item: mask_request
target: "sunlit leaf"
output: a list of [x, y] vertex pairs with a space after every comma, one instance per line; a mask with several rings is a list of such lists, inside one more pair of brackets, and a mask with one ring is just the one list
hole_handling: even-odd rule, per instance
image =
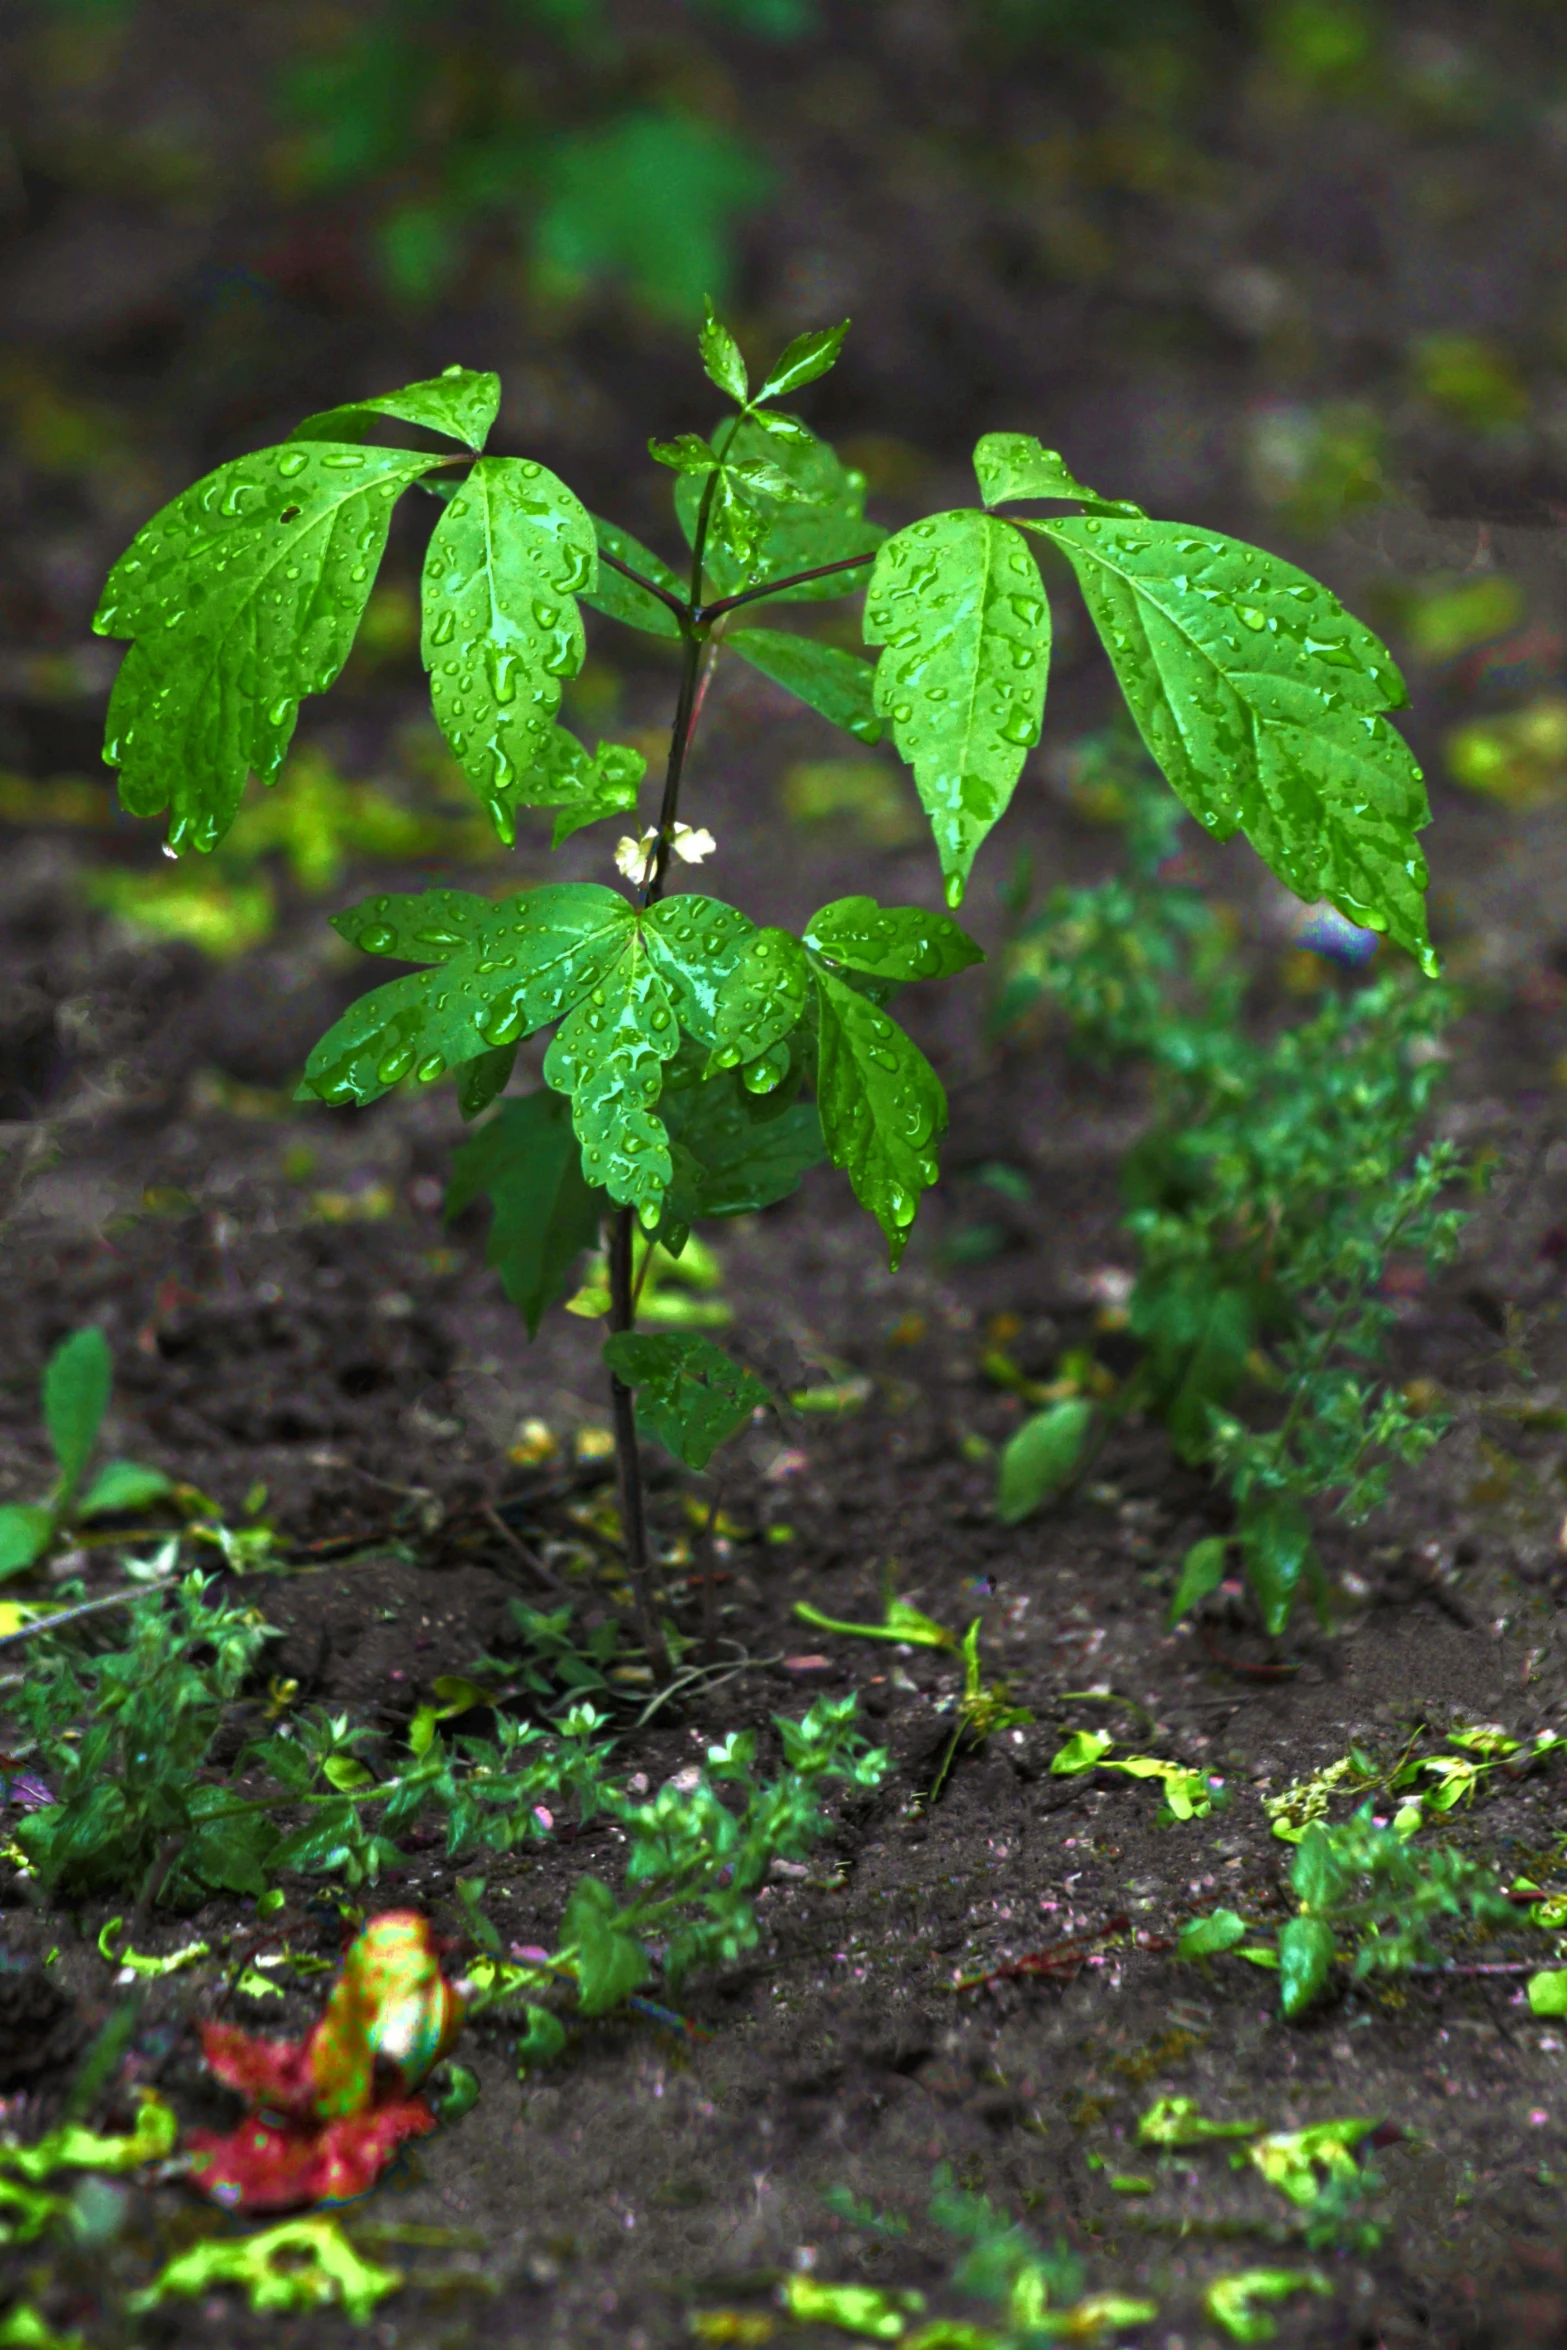
[[498, 414], [501, 387], [499, 376], [489, 371], [472, 371], [455, 365], [436, 378], [419, 382], [390, 393], [349, 403], [309, 416], [288, 435], [290, 441], [361, 443], [377, 416], [419, 425], [461, 442], [475, 452], [481, 451]]
[[1016, 433], [993, 433], [983, 436], [974, 450], [974, 466], [982, 498], [987, 508], [1016, 500], [1057, 500], [1073, 502], [1094, 513], [1141, 517], [1143, 510], [1129, 501], [1107, 500], [1075, 480], [1058, 452], [1044, 448], [1034, 436]]
[[833, 328], [809, 330], [792, 339], [771, 369], [756, 396], [759, 402], [779, 398], [806, 383], [817, 379], [835, 364], [851, 322], [846, 319]]
[[983, 952], [949, 915], [912, 907], [884, 908], [869, 896], [859, 895], [831, 902], [812, 916], [804, 934], [804, 945], [840, 965], [869, 975], [902, 982], [950, 977], [984, 959]]
[[1335, 1954], [1335, 1939], [1331, 1928], [1323, 1920], [1302, 1916], [1288, 1920], [1281, 1929], [1278, 1939], [1282, 2013], [1291, 2020], [1306, 2012], [1322, 1994], [1330, 1978]]
[[716, 387], [742, 405], [747, 401], [749, 388], [747, 370], [739, 346], [730, 330], [716, 317], [710, 301], [705, 306], [704, 322], [699, 332], [699, 347], [705, 372]]

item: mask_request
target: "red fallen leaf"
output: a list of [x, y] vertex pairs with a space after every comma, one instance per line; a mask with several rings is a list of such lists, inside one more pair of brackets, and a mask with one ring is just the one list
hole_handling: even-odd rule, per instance
[[370, 1921], [352, 1946], [320, 2020], [302, 2043], [262, 2039], [231, 2025], [208, 2023], [202, 2029], [204, 2056], [213, 2075], [246, 2098], [253, 2111], [232, 2133], [192, 2132], [188, 2142], [200, 2159], [191, 2174], [196, 2189], [230, 2209], [276, 2210], [350, 2198], [368, 2191], [400, 2145], [435, 2128], [435, 2117], [423, 2099], [409, 2094], [455, 2040], [463, 2019], [464, 1997], [441, 1973], [439, 1952], [426, 1920], [414, 1912], [390, 1912]]

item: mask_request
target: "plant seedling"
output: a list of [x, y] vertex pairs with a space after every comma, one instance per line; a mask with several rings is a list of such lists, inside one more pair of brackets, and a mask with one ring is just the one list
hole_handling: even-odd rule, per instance
[[[897, 987], [957, 975], [982, 954], [953, 918], [982, 842], [1003, 815], [1042, 726], [1052, 619], [1032, 541], [1070, 564], [1137, 725], [1179, 799], [1217, 840], [1242, 830], [1287, 886], [1393, 938], [1432, 971], [1416, 834], [1429, 819], [1421, 772], [1385, 714], [1408, 698], [1390, 655], [1324, 588], [1278, 557], [1098, 494], [1030, 434], [986, 433], [974, 452], [980, 504], [919, 519], [890, 535], [863, 514], [864, 483], [782, 403], [835, 364], [846, 326], [799, 335], [755, 388], [737, 340], [709, 309], [699, 340], [703, 368], [731, 408], [717, 428], [649, 444], [668, 471], [687, 556], [673, 566], [588, 509], [536, 459], [485, 453], [501, 395], [495, 375], [454, 367], [440, 377], [307, 417], [283, 444], [225, 463], [152, 518], [113, 569], [93, 626], [132, 643], [111, 695], [105, 750], [132, 813], [167, 816], [170, 848], [212, 852], [233, 824], [250, 777], [277, 778], [304, 697], [332, 685], [353, 647], [399, 497], [418, 486], [440, 502], [423, 569], [421, 644], [438, 724], [503, 841], [527, 808], [552, 809], [554, 843], [608, 818], [634, 819], [644, 759], [626, 746], [583, 743], [557, 721], [562, 685], [584, 660], [583, 604], [679, 650], [669, 755], [655, 821], [623, 836], [612, 861], [625, 883], [548, 883], [496, 901], [444, 888], [375, 897], [335, 918], [353, 945], [414, 968], [362, 997], [311, 1052], [301, 1096], [343, 1105], [455, 1076], [463, 1115], [476, 1119], [504, 1095], [523, 1039], [552, 1028], [540, 1089], [504, 1103], [458, 1183], [490, 1195], [507, 1230], [502, 1275], [532, 1328], [597, 1234], [607, 1228], [608, 1346], [623, 1535], [650, 1659], [664, 1667], [637, 1446], [637, 1415], [693, 1467], [766, 1403], [762, 1384], [697, 1335], [637, 1333], [633, 1240], [638, 1225], [678, 1257], [693, 1223], [782, 1201], [823, 1156], [844, 1172], [898, 1262], [937, 1165], [947, 1106], [938, 1075], [887, 1008]], [[940, 860], [945, 910], [882, 906], [860, 893], [822, 907], [796, 936], [706, 894], [671, 887], [717, 845], [681, 805], [705, 686], [723, 652], [745, 661], [863, 744], [886, 732], [913, 773]], [[753, 626], [754, 604], [795, 609], [863, 589], [866, 661], [801, 629]]]
[[133, 1514], [171, 1496], [175, 1487], [161, 1471], [124, 1460], [109, 1461], [82, 1492], [82, 1486], [111, 1397], [113, 1368], [111, 1351], [100, 1329], [89, 1327], [73, 1333], [52, 1354], [42, 1378], [42, 1417], [57, 1462], [58, 1478], [49, 1498], [37, 1504], [0, 1504], [0, 1579], [23, 1572], [43, 1559], [63, 1532], [75, 1525], [98, 1518]]

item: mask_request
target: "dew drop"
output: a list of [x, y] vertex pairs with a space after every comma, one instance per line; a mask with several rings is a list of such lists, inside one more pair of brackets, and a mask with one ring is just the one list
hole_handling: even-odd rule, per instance
[[451, 641], [455, 633], [456, 623], [455, 613], [448, 608], [440, 613], [431, 632], [431, 640], [434, 644], [443, 646]]
[[418, 1082], [426, 1084], [433, 1082], [444, 1074], [446, 1065], [442, 1054], [434, 1053], [418, 1064], [415, 1074]]
[[396, 932], [387, 924], [371, 924], [359, 933], [357, 943], [363, 951], [371, 953], [386, 953], [396, 944]]
[[381, 1060], [377, 1067], [376, 1074], [378, 1083], [384, 1086], [390, 1086], [398, 1082], [412, 1067], [414, 1060], [414, 1047], [405, 1044], [396, 1047]]
[[277, 471], [287, 478], [295, 477], [306, 468], [309, 462], [309, 456], [305, 451], [286, 450], [277, 458]]

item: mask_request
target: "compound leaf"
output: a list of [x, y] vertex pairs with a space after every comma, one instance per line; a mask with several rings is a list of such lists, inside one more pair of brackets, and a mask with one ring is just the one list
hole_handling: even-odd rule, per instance
[[914, 771], [919, 796], [931, 821], [950, 904], [960, 904], [976, 850], [1010, 800], [1029, 748], [1040, 738], [1051, 639], [1049, 609], [1034, 558], [1013, 525], [975, 511], [949, 512], [902, 530], [881, 549], [870, 581], [865, 614], [865, 642], [885, 647], [875, 675], [875, 708], [892, 721], [894, 743]]
[[804, 935], [804, 945], [834, 962], [866, 974], [899, 982], [948, 977], [984, 959], [983, 952], [950, 916], [913, 907], [882, 908], [871, 897], [860, 895], [833, 902], [813, 916]]
[[661, 1202], [673, 1174], [667, 1131], [655, 1109], [662, 1089], [663, 1065], [679, 1048], [679, 1028], [669, 989], [653, 963], [650, 938], [634, 925], [616, 962], [565, 1016], [545, 1056], [543, 1071], [548, 1086], [571, 1097], [573, 1123], [582, 1148], [583, 1173], [589, 1183], [603, 1186], [617, 1204], [634, 1206], [648, 1229], [658, 1224]]
[[[650, 634], [678, 641], [681, 633], [679, 621], [663, 602], [601, 560], [595, 584], [583, 593], [583, 600], [605, 615]], [[611, 553], [685, 603], [687, 587], [656, 554], [618, 526], [594, 516], [593, 523], [599, 553]]]
[[[788, 500], [772, 498], [754, 484], [745, 490], [746, 505], [758, 533], [760, 551], [752, 561], [722, 544], [709, 546], [705, 570], [711, 587], [719, 597], [814, 567], [875, 551], [887, 534], [864, 516], [865, 476], [842, 465], [830, 447], [799, 425], [799, 438], [782, 439], [750, 416], [724, 429], [723, 455], [734, 467], [753, 459], [779, 471], [794, 492]], [[788, 590], [786, 600], [813, 600], [858, 592], [866, 574], [858, 571], [838, 574]], [[677, 518], [689, 544], [693, 543], [703, 484], [699, 479], [684, 475], [673, 485]]]
[[362, 443], [376, 417], [387, 417], [421, 426], [458, 441], [475, 452], [481, 451], [498, 414], [501, 386], [498, 374], [453, 366], [437, 378], [423, 380], [390, 393], [346, 404], [309, 416], [288, 435], [290, 441]]
[[542, 1089], [508, 1103], [456, 1151], [444, 1208], [450, 1220], [483, 1193], [493, 1209], [485, 1262], [498, 1272], [508, 1299], [522, 1311], [531, 1338], [545, 1311], [563, 1293], [578, 1255], [596, 1241], [604, 1197], [585, 1182], [566, 1100]]
[[532, 460], [481, 458], [444, 510], [430, 541], [424, 566], [421, 656], [430, 674], [434, 711], [450, 746], [505, 842], [514, 839], [512, 794], [546, 749], [564, 678], [577, 673], [586, 646], [576, 595], [596, 583], [599, 557], [592, 519], [567, 486]]
[[489, 905], [464, 942], [434, 969], [409, 974], [358, 999], [312, 1050], [297, 1096], [338, 1104], [371, 1102], [412, 1071], [424, 1082], [556, 1020], [599, 984], [624, 953], [636, 919], [628, 902], [612, 889], [586, 883], [547, 886]]
[[643, 1334], [622, 1331], [605, 1341], [604, 1359], [615, 1376], [638, 1393], [638, 1417], [675, 1457], [694, 1470], [704, 1469], [717, 1447], [749, 1421], [754, 1411], [771, 1401], [767, 1388], [708, 1339], [696, 1334]]
[[873, 671], [870, 665], [844, 650], [794, 633], [746, 628], [728, 633], [723, 642], [755, 668], [859, 741], [872, 745], [881, 739], [882, 724], [873, 704]]
[[938, 1078], [910, 1038], [880, 1008], [817, 964], [815, 970], [819, 1012], [817, 1095], [825, 1147], [834, 1165], [846, 1172], [860, 1204], [876, 1217], [888, 1241], [890, 1266], [897, 1268], [916, 1213], [920, 1191], [937, 1181], [936, 1143], [946, 1127], [946, 1099]]
[[1381, 714], [1408, 701], [1403, 679], [1383, 645], [1322, 586], [1291, 564], [1249, 546], [1177, 523], [1071, 517], [1028, 523], [1068, 555], [1140, 732], [1182, 802], [1217, 840], [1241, 829], [1270, 868], [1304, 900], [1326, 899], [1356, 925], [1386, 932], [1435, 975], [1423, 897], [1427, 873], [1414, 836], [1430, 821], [1423, 779], [1405, 741]]
[[1069, 1482], [1082, 1458], [1094, 1417], [1093, 1405], [1081, 1397], [1062, 1399], [1023, 1422], [1006, 1444], [1002, 1454], [996, 1511], [1002, 1523], [1015, 1524], [1030, 1516]]
[[1019, 499], [1061, 500], [1074, 502], [1095, 513], [1143, 517], [1143, 510], [1130, 501], [1106, 500], [1074, 479], [1058, 452], [1044, 448], [1034, 436], [1015, 433], [993, 433], [983, 436], [974, 450], [974, 466], [984, 504], [989, 507]]
[[211, 850], [237, 813], [248, 772], [274, 781], [290, 744], [302, 697], [330, 687], [347, 658], [382, 555], [393, 505], [401, 491], [442, 460], [406, 452], [316, 442], [268, 449], [234, 461], [194, 484], [146, 524], [110, 573], [93, 625], [96, 634], [134, 639], [111, 693], [103, 757], [120, 771], [120, 798], [129, 813], [148, 816], [170, 809], [169, 845]]
[[720, 993], [756, 932], [750, 918], [728, 904], [693, 893], [665, 899], [647, 911], [644, 921], [649, 953], [670, 994], [683, 1029], [711, 1050], [720, 1042], [715, 1024]]
[[749, 390], [748, 375], [743, 356], [733, 334], [715, 315], [710, 300], [705, 305], [704, 323], [699, 331], [699, 348], [705, 371], [715, 386], [743, 406], [747, 400]]
[[715, 996], [712, 1019], [713, 1048], [710, 1068], [724, 1068], [754, 1062], [789, 1035], [804, 1015], [809, 993], [809, 967], [802, 944], [786, 931], [770, 927], [755, 931], [742, 943]]
[[759, 402], [778, 398], [826, 373], [835, 363], [851, 322], [847, 318], [835, 327], [807, 331], [792, 339], [769, 372], [756, 397]]
[[58, 1347], [47, 1364], [42, 1383], [43, 1416], [60, 1471], [59, 1507], [64, 1508], [74, 1495], [94, 1447], [110, 1398], [113, 1373], [112, 1353], [102, 1331], [93, 1325], [75, 1332]]

